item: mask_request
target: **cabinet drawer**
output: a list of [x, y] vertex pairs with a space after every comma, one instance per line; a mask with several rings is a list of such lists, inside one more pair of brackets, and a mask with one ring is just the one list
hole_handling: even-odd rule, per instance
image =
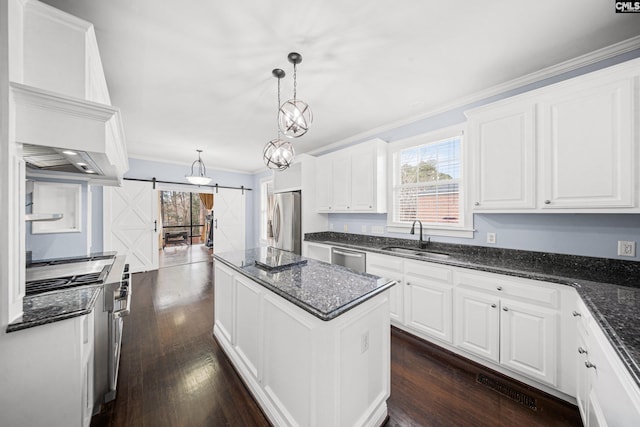
[[554, 288], [549, 284], [543, 282], [520, 278], [507, 279], [490, 273], [477, 273], [457, 272], [455, 281], [457, 285], [472, 288], [480, 289], [484, 291], [492, 292], [498, 295], [533, 303], [551, 308], [558, 308], [560, 299], [559, 294], [559, 290]]
[[368, 252], [366, 255], [366, 269], [368, 273], [372, 269], [383, 269], [387, 271], [392, 271], [397, 273], [400, 278], [403, 273], [403, 268], [404, 260], [401, 258], [392, 256], [384, 255]]
[[453, 281], [453, 270], [450, 268], [419, 261], [411, 261], [407, 260], [405, 263], [405, 273], [407, 276], [407, 280], [409, 280], [411, 276], [417, 277], [421, 279], [428, 279], [451, 284]]

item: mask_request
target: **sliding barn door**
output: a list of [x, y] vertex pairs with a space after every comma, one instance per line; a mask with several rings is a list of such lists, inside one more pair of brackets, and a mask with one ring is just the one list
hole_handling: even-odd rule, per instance
[[123, 180], [121, 187], [104, 187], [104, 251], [114, 251], [127, 255], [127, 261], [130, 265], [130, 271], [135, 272], [154, 270], [158, 269], [159, 248], [158, 237], [158, 194], [151, 182], [144, 182]]
[[214, 252], [218, 253], [245, 249], [245, 204], [247, 192], [234, 189], [224, 189], [220, 188], [214, 195]]

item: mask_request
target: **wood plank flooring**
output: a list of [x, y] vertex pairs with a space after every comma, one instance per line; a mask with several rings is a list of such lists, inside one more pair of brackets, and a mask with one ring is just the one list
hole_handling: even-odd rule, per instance
[[[212, 337], [213, 313], [213, 271], [211, 262], [198, 262], [133, 275], [132, 313], [125, 321], [117, 398], [92, 419], [92, 427], [151, 426], [269, 426], [268, 422], [220, 348]], [[388, 427], [443, 426], [581, 426], [577, 408], [529, 390], [538, 400], [538, 409], [534, 411], [476, 382], [475, 375], [484, 370], [478, 366], [455, 357], [392, 327], [392, 351], [391, 396], [388, 402], [389, 414]]]

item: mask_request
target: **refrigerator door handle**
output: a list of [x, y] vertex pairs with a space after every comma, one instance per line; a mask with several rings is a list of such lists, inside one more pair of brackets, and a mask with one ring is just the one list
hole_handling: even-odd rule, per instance
[[280, 238], [281, 218], [281, 211], [279, 203], [276, 202], [274, 206], [274, 210], [273, 221], [275, 223], [274, 238], [276, 242], [279, 242]]

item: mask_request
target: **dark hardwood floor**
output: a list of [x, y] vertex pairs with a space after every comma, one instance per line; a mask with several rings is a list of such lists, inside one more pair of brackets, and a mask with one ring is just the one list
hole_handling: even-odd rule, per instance
[[[213, 312], [213, 271], [211, 262], [198, 262], [133, 275], [132, 313], [125, 321], [117, 398], [92, 419], [92, 427], [111, 426], [269, 426], [268, 422], [212, 336]], [[533, 410], [476, 382], [476, 375], [483, 372], [496, 376], [479, 366], [468, 362], [393, 328], [392, 333], [391, 397], [388, 402], [389, 416], [388, 427], [413, 426], [581, 426], [580, 418], [576, 407], [563, 403], [523, 386], [518, 389], [536, 397], [537, 409]]]

